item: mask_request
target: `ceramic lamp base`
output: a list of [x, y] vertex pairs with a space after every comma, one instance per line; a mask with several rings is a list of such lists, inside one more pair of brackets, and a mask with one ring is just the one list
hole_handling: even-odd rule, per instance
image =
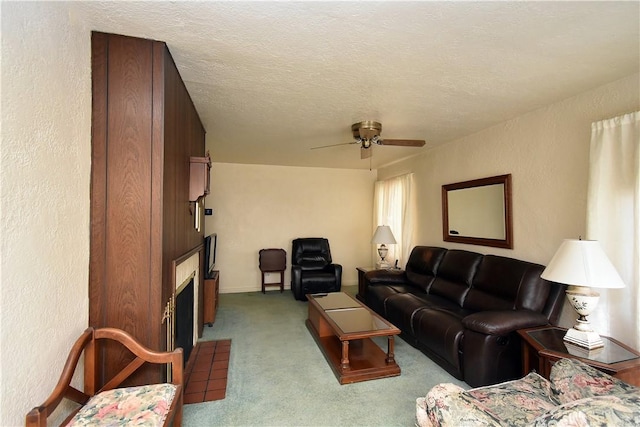
[[585, 358], [589, 359], [593, 359], [599, 356], [604, 351], [604, 347], [600, 347], [592, 349], [585, 348], [574, 344], [564, 340], [564, 344], [569, 354], [573, 356]]
[[385, 261], [383, 260], [376, 262], [376, 269], [387, 269], [391, 267], [391, 265]]
[[593, 331], [581, 331], [574, 328], [569, 329], [564, 337], [564, 341], [566, 341], [570, 343], [590, 350], [602, 347], [605, 345], [597, 332]]
[[603, 348], [604, 344], [599, 335], [592, 329], [587, 317], [595, 308], [599, 298], [599, 294], [588, 288], [576, 286], [572, 286], [566, 291], [567, 299], [576, 311], [579, 316], [574, 327], [568, 330], [564, 338], [565, 341], [587, 349]]

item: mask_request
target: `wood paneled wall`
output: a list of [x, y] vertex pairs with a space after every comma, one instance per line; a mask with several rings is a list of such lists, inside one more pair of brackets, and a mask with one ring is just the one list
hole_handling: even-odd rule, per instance
[[[189, 200], [189, 157], [205, 155], [205, 130], [165, 43], [155, 41], [102, 33], [92, 33], [93, 107], [92, 118], [91, 241], [89, 299], [89, 324], [95, 327], [111, 326], [123, 329], [154, 350], [165, 350], [166, 329], [162, 322], [164, 308], [172, 293], [172, 260], [203, 243], [203, 233], [194, 228], [194, 219]], [[127, 353], [105, 348], [102, 360], [104, 378], [122, 368], [129, 358]], [[140, 376], [140, 381], [157, 380], [162, 372], [146, 370]]]

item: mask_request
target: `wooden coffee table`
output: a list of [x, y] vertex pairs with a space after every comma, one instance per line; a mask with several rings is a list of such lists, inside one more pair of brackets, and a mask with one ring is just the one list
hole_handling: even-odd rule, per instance
[[[400, 333], [399, 329], [346, 293], [338, 292], [325, 294], [308, 294], [308, 317], [306, 324], [336, 376], [340, 384], [345, 384], [400, 375], [400, 368], [394, 360], [394, 336]], [[371, 338], [386, 335], [388, 344], [386, 354]]]

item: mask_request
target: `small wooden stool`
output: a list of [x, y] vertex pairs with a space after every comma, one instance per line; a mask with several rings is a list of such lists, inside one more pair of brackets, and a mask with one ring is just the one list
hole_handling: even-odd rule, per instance
[[[281, 294], [284, 289], [284, 273], [286, 269], [286, 253], [284, 249], [277, 249], [271, 248], [269, 249], [261, 249], [259, 252], [259, 267], [261, 271], [262, 281], [262, 293], [265, 293], [265, 286], [280, 286]], [[280, 282], [265, 283], [265, 273], [280, 273]]]

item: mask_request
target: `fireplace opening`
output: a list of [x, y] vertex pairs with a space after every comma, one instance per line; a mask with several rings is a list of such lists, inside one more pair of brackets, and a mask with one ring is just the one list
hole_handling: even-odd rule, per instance
[[175, 347], [181, 347], [183, 350], [183, 363], [186, 365], [193, 347], [194, 326], [194, 281], [193, 278], [185, 285], [176, 297], [175, 308]]

